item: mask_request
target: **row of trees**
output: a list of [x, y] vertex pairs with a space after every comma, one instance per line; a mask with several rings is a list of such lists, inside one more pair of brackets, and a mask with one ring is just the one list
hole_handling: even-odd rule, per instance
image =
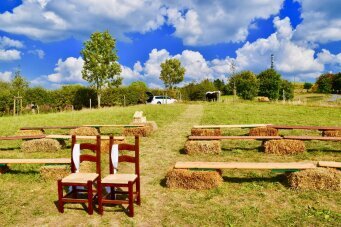
[[326, 93], [328, 94], [333, 93], [337, 94], [341, 93], [341, 74], [340, 72], [335, 74], [329, 73], [323, 74], [319, 77], [317, 79], [314, 90], [319, 93]]

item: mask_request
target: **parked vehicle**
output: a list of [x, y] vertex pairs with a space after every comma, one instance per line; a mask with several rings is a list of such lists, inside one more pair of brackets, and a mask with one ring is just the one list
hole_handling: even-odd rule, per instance
[[148, 104], [171, 104], [177, 101], [177, 100], [172, 98], [168, 96], [155, 96], [151, 93], [150, 92], [146, 92], [146, 93], [149, 97], [146, 102]]

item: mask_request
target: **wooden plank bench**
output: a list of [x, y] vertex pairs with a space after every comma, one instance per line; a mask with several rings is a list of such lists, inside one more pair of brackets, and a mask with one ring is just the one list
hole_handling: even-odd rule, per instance
[[35, 127], [23, 127], [19, 129], [22, 130], [39, 130], [43, 132], [45, 132], [46, 129], [74, 129], [82, 126], [37, 126]]
[[314, 136], [283, 136], [284, 139], [301, 140], [307, 140], [305, 141], [313, 140], [330, 141], [341, 141], [341, 137], [330, 137]]
[[247, 128], [264, 127], [271, 127], [271, 124], [241, 124], [239, 125], [197, 125], [193, 126], [193, 128], [204, 129], [213, 129], [230, 128]]
[[319, 167], [324, 167], [337, 168], [341, 168], [341, 162], [327, 161], [319, 161], [318, 164]]
[[[70, 139], [73, 137], [70, 135], [47, 135], [43, 138], [58, 139], [62, 139], [65, 140]], [[97, 137], [95, 136], [76, 136], [77, 140], [79, 139], [82, 140], [96, 140]], [[114, 140], [119, 140], [121, 141], [125, 139], [125, 137], [123, 136], [114, 136]], [[102, 134], [101, 139], [102, 140], [109, 140], [109, 136], [103, 136]]]
[[107, 127], [122, 128], [129, 128], [142, 127], [146, 125], [142, 124], [134, 124], [130, 125], [120, 124], [111, 124], [109, 125], [84, 125], [84, 127], [93, 127], [98, 129], [102, 127]]
[[290, 162], [286, 163], [278, 162], [176, 162], [175, 167], [173, 168], [180, 169], [254, 169], [259, 170], [264, 169], [268, 169], [272, 170], [273, 169], [280, 170], [295, 169], [299, 170], [317, 168], [317, 167], [316, 163], [308, 162]]
[[191, 140], [263, 140], [261, 141], [270, 140], [284, 139], [280, 136], [188, 136], [188, 139]]
[[279, 125], [270, 125], [266, 126], [269, 127], [277, 129], [286, 129], [291, 130], [295, 129], [310, 130], [326, 131], [329, 130], [341, 130], [341, 127], [325, 126], [297, 126]]
[[20, 140], [35, 139], [40, 139], [45, 138], [45, 135], [33, 135], [29, 136], [0, 136], [0, 140]]
[[71, 159], [69, 158], [56, 158], [54, 159], [0, 159], [0, 164], [69, 164], [71, 163]]

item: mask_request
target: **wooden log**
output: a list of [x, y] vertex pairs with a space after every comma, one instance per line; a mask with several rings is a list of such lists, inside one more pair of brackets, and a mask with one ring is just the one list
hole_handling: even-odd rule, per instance
[[285, 136], [282, 138], [286, 139], [301, 140], [313, 140], [330, 141], [341, 141], [341, 137], [330, 137], [314, 136]]
[[82, 126], [38, 126], [36, 127], [23, 127], [19, 129], [22, 130], [37, 130], [52, 129], [72, 129], [77, 128]]
[[252, 162], [178, 162], [175, 164], [175, 168], [180, 169], [196, 169], [194, 168], [203, 169], [306, 169], [317, 168], [316, 164], [311, 162], [297, 162], [281, 163], [269, 162], [270, 163], [263, 162], [265, 163], [258, 162], [260, 163]]
[[0, 159], [0, 164], [68, 164], [72, 161], [71, 160], [70, 158], [57, 158], [55, 159]]
[[188, 139], [191, 140], [269, 140], [282, 139], [282, 137], [280, 136], [189, 136]]
[[196, 125], [192, 127], [195, 128], [210, 129], [221, 128], [249, 128], [260, 127], [264, 127], [271, 126], [271, 124], [241, 124], [239, 125]]
[[318, 164], [318, 166], [323, 167], [339, 168], [341, 168], [341, 162], [327, 161], [319, 161]]
[[119, 128], [134, 127], [142, 127], [145, 125], [143, 124], [133, 124], [129, 125], [121, 124], [112, 124], [110, 125], [84, 125], [84, 127], [93, 127], [97, 128], [106, 127], [114, 127]]
[[296, 126], [280, 125], [272, 125], [270, 126], [266, 126], [269, 127], [279, 129], [291, 129], [289, 130], [296, 129], [313, 130], [325, 131], [326, 130], [341, 130], [341, 127], [325, 126]]
[[[58, 139], [71, 139], [72, 136], [70, 135], [46, 135], [45, 138]], [[95, 136], [76, 136], [76, 139], [92, 140], [96, 140], [97, 137]], [[123, 140], [126, 138], [123, 136], [115, 136], [114, 139], [117, 140]], [[101, 139], [104, 140], [109, 140], [109, 136], [101, 136]]]
[[2, 136], [1, 135], [0, 140], [16, 140], [31, 139], [40, 139], [45, 138], [45, 135], [33, 135], [31, 136]]

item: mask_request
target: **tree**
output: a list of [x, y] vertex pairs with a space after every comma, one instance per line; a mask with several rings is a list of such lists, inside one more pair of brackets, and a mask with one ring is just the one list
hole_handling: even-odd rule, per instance
[[165, 62], [161, 63], [161, 73], [159, 78], [164, 82], [166, 88], [168, 88], [172, 89], [174, 85], [179, 83], [183, 81], [184, 80], [185, 68], [181, 66], [181, 64], [180, 60], [176, 59], [167, 59]]
[[229, 86], [231, 87], [235, 86], [237, 91], [237, 95], [242, 98], [246, 100], [251, 100], [255, 97], [256, 97], [258, 93], [258, 89], [259, 85], [257, 77], [250, 71], [243, 71], [241, 72], [236, 74], [231, 77], [229, 81]]
[[20, 70], [17, 70], [12, 80], [11, 79], [12, 90], [14, 94], [19, 96], [24, 94], [28, 88], [29, 84], [29, 83], [21, 74]]
[[117, 50], [115, 49], [116, 41], [109, 33], [108, 30], [104, 32], [96, 32], [91, 35], [90, 39], [84, 43], [84, 47], [80, 54], [83, 56], [84, 63], [83, 67], [82, 74], [83, 79], [87, 81], [94, 86], [97, 92], [98, 106], [100, 108], [101, 92], [103, 87], [107, 85], [110, 86], [114, 86], [118, 87], [122, 82], [122, 78], [119, 76], [121, 72], [121, 68], [118, 62]]
[[294, 97], [294, 85], [290, 82], [286, 80], [281, 80], [279, 92], [280, 92], [279, 99], [282, 100], [285, 98], [285, 100], [292, 100]]
[[309, 91], [313, 86], [313, 84], [308, 82], [305, 82], [303, 86], [304, 90], [305, 88], [308, 93], [308, 89]]
[[341, 91], [341, 72], [340, 72], [336, 74], [335, 73], [332, 83], [332, 88], [333, 92], [339, 94]]
[[319, 76], [316, 82], [317, 86], [317, 92], [322, 93], [331, 93], [332, 91], [334, 75], [330, 73], [326, 73]]
[[268, 97], [271, 100], [277, 100], [279, 97], [279, 92], [281, 81], [281, 75], [277, 73], [274, 69], [268, 69], [264, 71], [257, 75], [257, 77], [259, 81], [259, 95]]

